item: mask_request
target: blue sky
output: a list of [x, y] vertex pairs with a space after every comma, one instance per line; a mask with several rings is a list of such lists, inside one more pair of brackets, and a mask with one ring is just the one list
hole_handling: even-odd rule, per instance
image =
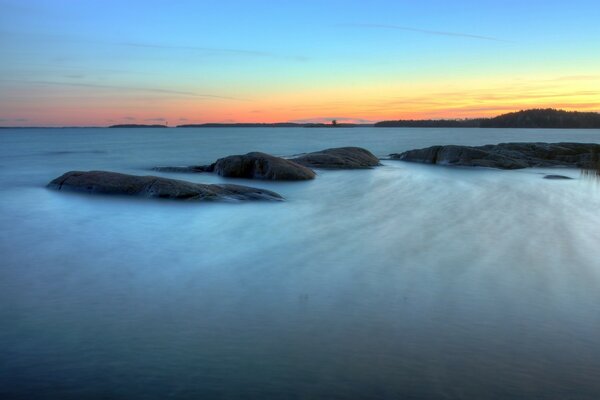
[[[560, 1], [453, 1], [351, 1], [175, 1], [0, 1], [0, 48], [4, 60], [0, 67], [0, 123], [26, 119], [30, 124], [103, 124], [127, 117], [137, 120], [166, 118], [196, 121], [291, 120], [333, 117], [371, 120], [402, 117], [473, 116], [526, 106], [561, 106], [566, 108], [599, 109], [600, 39], [600, 1]], [[500, 92], [504, 101], [491, 104], [489, 99]], [[463, 91], [470, 102], [457, 101]]]

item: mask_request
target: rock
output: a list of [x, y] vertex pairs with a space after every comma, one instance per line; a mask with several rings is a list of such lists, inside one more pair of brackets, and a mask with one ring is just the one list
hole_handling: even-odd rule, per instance
[[362, 169], [369, 168], [380, 165], [379, 159], [366, 149], [355, 147], [343, 147], [339, 148], [332, 148], [316, 152], [310, 153], [291, 159], [292, 161], [310, 168], [335, 169]]
[[166, 172], [214, 172], [224, 177], [277, 180], [306, 180], [315, 178], [315, 172], [310, 168], [337, 169], [364, 169], [380, 165], [379, 159], [366, 149], [355, 147], [344, 147], [340, 148], [333, 148], [307, 154], [291, 159], [287, 159], [258, 152], [253, 152], [243, 155], [234, 155], [222, 158], [210, 165], [182, 167], [154, 167], [155, 170]]
[[485, 167], [505, 169], [515, 169], [531, 167], [555, 167], [559, 166], [572, 167], [584, 167], [590, 164], [600, 152], [600, 144], [570, 143], [504, 143], [496, 145], [470, 146], [458, 146], [454, 145], [434, 146], [422, 149], [412, 150], [398, 154], [390, 154], [391, 159], [415, 162], [444, 165]]
[[153, 170], [163, 172], [185, 173], [204, 172], [212, 172], [212, 166], [158, 166], [151, 169]]
[[284, 200], [279, 194], [267, 190], [238, 185], [229, 185], [199, 184], [185, 181], [152, 176], [138, 176], [105, 171], [91, 171], [87, 172], [77, 171], [70, 171], [55, 179], [48, 184], [49, 189], [65, 190], [103, 194], [130, 195], [135, 196], [200, 201], [255, 200]]
[[211, 170], [219, 175], [225, 177], [254, 179], [275, 180], [305, 180], [314, 179], [315, 172], [308, 168], [293, 161], [263, 153], [257, 152], [252, 152], [244, 155], [234, 155], [219, 159], [213, 165], [209, 166], [203, 167], [207, 172]]
[[574, 178], [572, 178], [567, 176], [559, 175], [546, 175], [545, 174], [544, 179], [557, 180], [570, 180]]

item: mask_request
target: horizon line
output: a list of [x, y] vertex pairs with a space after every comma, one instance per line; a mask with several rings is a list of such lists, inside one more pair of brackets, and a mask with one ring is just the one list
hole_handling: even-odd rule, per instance
[[[488, 119], [492, 119], [499, 116], [526, 111], [542, 110], [549, 111], [549, 110], [576, 113], [585, 113], [600, 114], [600, 111], [590, 111], [568, 110], [561, 108], [544, 107], [546, 108], [536, 108], [522, 109], [501, 113], [493, 116], [483, 117], [465, 117], [443, 118], [399, 119], [385, 119], [369, 122], [345, 122], [342, 120], [351, 118], [328, 118], [327, 122], [319, 121], [310, 122], [310, 121], [303, 122], [293, 121], [263, 122], [203, 122], [179, 124], [170, 126], [165, 124], [155, 123], [134, 123], [136, 122], [112, 123], [109, 125], [38, 125], [4, 126], [0, 125], [0, 129], [29, 129], [51, 128], [55, 129], [80, 128], [107, 128], [124, 125], [171, 128], [208, 125], [265, 125], [292, 124], [300, 126], [307, 125], [320, 125], [333, 126], [332, 122], [336, 120], [338, 126], [346, 126], [350, 125], [355, 126], [372, 126], [378, 123], [394, 121], [471, 121]], [[12, 121], [22, 120], [24, 123], [25, 118], [16, 118]], [[7, 118], [6, 119], [0, 118], [0, 121], [5, 120], [12, 120]], [[355, 119], [360, 121], [360, 118]]]

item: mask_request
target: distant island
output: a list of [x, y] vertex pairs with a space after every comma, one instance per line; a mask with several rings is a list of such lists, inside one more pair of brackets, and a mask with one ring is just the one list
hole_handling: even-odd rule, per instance
[[229, 127], [244, 128], [279, 128], [283, 127], [288, 128], [324, 128], [347, 127], [372, 127], [374, 124], [363, 124], [337, 123], [337, 122], [328, 124], [324, 123], [303, 123], [281, 122], [279, 123], [212, 123], [192, 124], [178, 125], [177, 128], [225, 128]]
[[600, 113], [594, 112], [585, 112], [569, 111], [553, 109], [530, 109], [504, 114], [490, 118], [485, 118], [454, 120], [449, 119], [437, 120], [406, 120], [384, 121], [374, 124], [375, 127], [415, 127], [466, 128], [544, 128], [567, 129], [600, 129]]
[[295, 123], [291, 122], [271, 123], [209, 123], [180, 125], [176, 128], [214, 128], [231, 127], [250, 128], [254, 127], [263, 128], [269, 127], [274, 128], [284, 127], [288, 128], [295, 127], [313, 128], [360, 127], [399, 127], [422, 128], [544, 128], [567, 129], [600, 129], [600, 113], [594, 112], [586, 112], [568, 111], [548, 108], [550, 109], [532, 109], [509, 113], [489, 118], [422, 120], [401, 120], [383, 121], [372, 124], [337, 123], [337, 120], [330, 123]]
[[157, 124], [119, 124], [115, 125], [112, 125], [107, 128], [168, 128], [168, 126], [167, 125]]
[[373, 126], [376, 127], [399, 127], [422, 128], [479, 128], [483, 119], [439, 119], [437, 120], [396, 120], [376, 122]]
[[105, 129], [105, 127], [99, 126], [0, 126], [0, 129], [55, 129]]
[[[207, 123], [179, 125], [175, 128], [341, 128], [374, 127], [381, 128], [394, 127], [417, 128], [528, 128], [533, 129], [537, 128], [554, 129], [600, 129], [600, 112], [589, 112], [569, 111], [548, 108], [546, 109], [531, 109], [508, 113], [494, 117], [484, 118], [405, 120], [391, 120], [378, 122], [373, 124], [339, 123], [335, 120], [328, 123], [305, 123], [287, 122], [265, 123]], [[119, 124], [108, 126], [108, 128], [170, 128], [164, 124]], [[0, 129], [50, 129], [89, 128], [72, 126], [56, 127], [22, 127], [0, 126]]]
[[520, 111], [501, 115], [493, 118], [481, 120], [481, 128], [551, 128], [574, 129], [600, 129], [600, 113], [594, 112], [584, 112], [570, 111], [551, 109], [531, 109], [533, 110]]

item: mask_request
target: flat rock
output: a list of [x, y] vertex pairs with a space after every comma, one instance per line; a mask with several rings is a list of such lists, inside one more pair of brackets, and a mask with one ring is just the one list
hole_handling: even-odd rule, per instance
[[505, 169], [515, 169], [531, 167], [575, 167], [584, 168], [592, 163], [600, 152], [600, 145], [589, 143], [502, 143], [495, 145], [473, 146], [461, 146], [453, 145], [437, 146], [407, 151], [402, 153], [390, 155], [391, 159], [432, 164], [459, 166], [485, 167]]
[[332, 169], [360, 169], [371, 168], [380, 165], [379, 159], [366, 149], [357, 147], [342, 147], [338, 148], [332, 148], [305, 154], [299, 157], [290, 159], [297, 163], [311, 168]]
[[218, 159], [211, 167], [214, 172], [223, 177], [241, 178], [271, 180], [290, 180], [288, 181], [314, 179], [315, 172], [308, 168], [293, 161], [259, 152], [252, 152], [244, 155], [234, 155]]
[[238, 185], [225, 184], [221, 185], [209, 184], [201, 184], [184, 181], [153, 176], [138, 176], [106, 171], [70, 171], [55, 179], [48, 184], [48, 188], [99, 194], [128, 195], [155, 198], [161, 198], [182, 200], [203, 201], [259, 200], [271, 200], [278, 201], [283, 200], [282, 196], [274, 192], [262, 189]]

